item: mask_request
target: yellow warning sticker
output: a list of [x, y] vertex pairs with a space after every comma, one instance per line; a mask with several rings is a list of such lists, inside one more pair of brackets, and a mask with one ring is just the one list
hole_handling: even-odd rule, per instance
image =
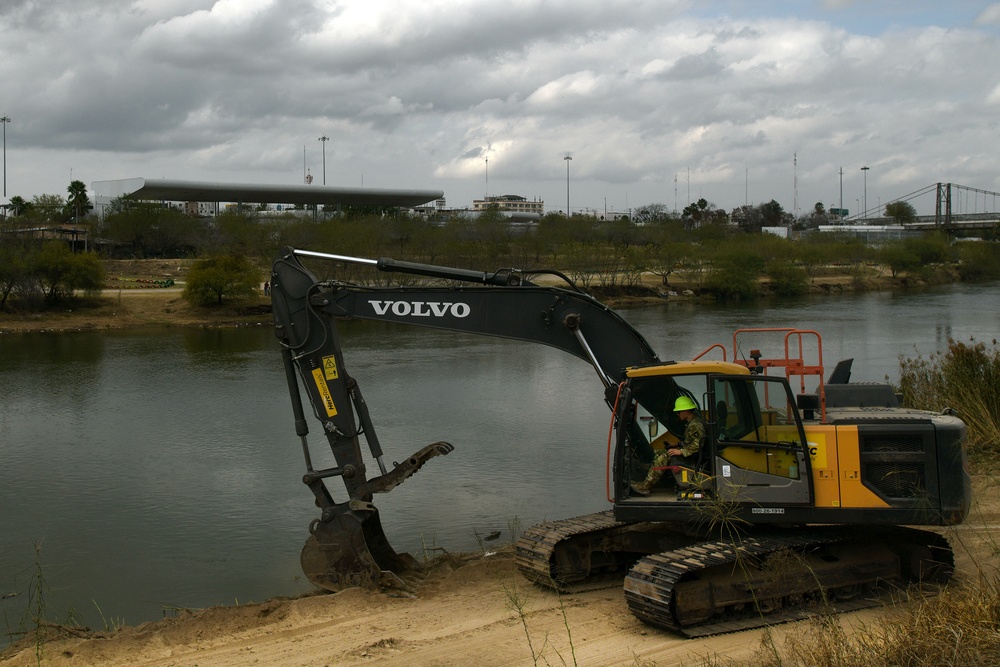
[[317, 368], [311, 371], [320, 396], [329, 417], [336, 416], [338, 413], [330, 391], [324, 378], [322, 369]]
[[323, 366], [326, 380], [333, 380], [338, 379], [339, 375], [335, 358], [335, 356], [323, 356]]

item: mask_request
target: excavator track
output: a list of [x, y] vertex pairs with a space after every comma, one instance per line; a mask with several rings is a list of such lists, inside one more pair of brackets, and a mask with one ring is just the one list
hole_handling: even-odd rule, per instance
[[537, 525], [526, 531], [518, 541], [515, 552], [515, 562], [522, 575], [532, 582], [563, 592], [577, 592], [621, 585], [622, 577], [638, 559], [647, 554], [697, 543], [700, 539], [680, 531], [671, 523], [628, 522], [616, 521], [611, 510], [568, 519], [553, 521]]
[[[619, 572], [617, 577], [595, 575], [589, 556], [583, 547], [596, 537], [603, 537], [631, 524], [614, 520], [611, 510], [582, 516], [539, 524], [525, 531], [518, 540], [515, 551], [515, 562], [522, 575], [532, 582], [564, 592], [573, 592], [609, 587], [620, 581], [624, 572]], [[574, 546], [566, 548], [570, 543]]]
[[748, 535], [724, 541], [704, 540], [668, 523], [620, 522], [609, 511], [540, 524], [526, 531], [516, 544], [515, 561], [522, 576], [535, 583], [567, 594], [621, 585], [624, 573], [624, 595], [631, 612], [642, 621], [689, 637], [726, 633], [806, 618], [817, 613], [840, 613], [880, 605], [880, 594], [916, 582], [944, 584], [953, 572], [953, 554], [946, 539], [933, 532], [901, 527], [863, 527], [829, 526], [788, 529], [758, 528]]
[[759, 531], [736, 542], [724, 541], [705, 542], [642, 558], [627, 575], [623, 589], [631, 613], [644, 622], [691, 637], [725, 633], [805, 618], [817, 613], [850, 611], [878, 605], [880, 591], [916, 582], [945, 583], [953, 571], [953, 554], [946, 540], [933, 532], [902, 528], [816, 527], [789, 532]]

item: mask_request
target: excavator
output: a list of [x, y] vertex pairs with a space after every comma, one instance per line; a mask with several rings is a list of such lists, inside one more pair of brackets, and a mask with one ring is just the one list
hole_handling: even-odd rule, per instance
[[[689, 360], [664, 361], [621, 315], [584, 292], [558, 271], [504, 269], [486, 272], [381, 258], [377, 260], [283, 247], [273, 262], [271, 277], [272, 313], [306, 471], [302, 479], [313, 495], [320, 515], [311, 522], [300, 562], [309, 581], [323, 589], [407, 587], [407, 576], [421, 569], [415, 558], [391, 548], [372, 498], [403, 483], [431, 459], [453, 452], [453, 444], [440, 440], [389, 466], [358, 382], [348, 371], [336, 323], [353, 318], [420, 326], [545, 344], [576, 356], [593, 366], [611, 414], [605, 480], [611, 510], [543, 523], [524, 531], [515, 545], [515, 564], [527, 580], [566, 593], [622, 584], [628, 609], [641, 621], [691, 638], [802, 618], [818, 612], [843, 612], [877, 604], [879, 594], [913, 584], [939, 585], [950, 580], [955, 560], [947, 538], [925, 527], [961, 524], [971, 506], [971, 484], [965, 453], [966, 427], [951, 408], [938, 412], [904, 409], [889, 384], [850, 383], [851, 360], [840, 362], [826, 380], [819, 332], [792, 328], [748, 329], [734, 333], [732, 347], [715, 343]], [[696, 457], [664, 466], [657, 452], [675, 446], [685, 435], [675, 405], [694, 405], [706, 431]], [[314, 467], [308, 425], [319, 422], [332, 456], [332, 467]], [[652, 466], [662, 474], [648, 493], [636, 493], [635, 482], [645, 480]], [[337, 497], [326, 482], [336, 477], [344, 483], [347, 497]], [[329, 279], [319, 280], [302, 262], [323, 267]]]

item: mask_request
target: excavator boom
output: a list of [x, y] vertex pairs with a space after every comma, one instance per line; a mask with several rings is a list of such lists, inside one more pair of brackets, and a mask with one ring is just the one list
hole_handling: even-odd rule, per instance
[[[295, 421], [306, 464], [303, 480], [313, 493], [321, 514], [314, 522], [301, 561], [309, 580], [331, 591], [347, 587], [385, 585], [416, 565], [411, 557], [394, 552], [382, 530], [372, 494], [387, 492], [417, 472], [429, 459], [449, 453], [454, 447], [445, 441], [428, 444], [391, 469], [385, 465], [383, 451], [357, 381], [347, 371], [336, 323], [341, 317], [378, 320], [543, 343], [590, 362], [608, 392], [622, 379], [626, 367], [655, 363], [659, 359], [644, 338], [614, 311], [577, 290], [535, 285], [515, 269], [486, 273], [386, 259], [373, 260], [287, 248], [274, 260], [271, 277], [272, 309], [276, 336], [279, 340]], [[298, 260], [302, 256], [461, 283], [459, 287], [371, 287], [336, 281], [320, 281]], [[329, 444], [336, 465], [315, 469], [300, 384]], [[348, 498], [339, 502], [325, 481], [336, 476], [344, 482]], [[369, 478], [361, 439], [380, 472]]]

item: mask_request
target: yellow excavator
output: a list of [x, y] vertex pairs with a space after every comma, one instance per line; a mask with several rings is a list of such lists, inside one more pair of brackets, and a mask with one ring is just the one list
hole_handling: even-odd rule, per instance
[[[691, 637], [756, 627], [799, 618], [816, 611], [846, 611], [873, 605], [881, 592], [916, 582], [947, 583], [954, 568], [952, 549], [938, 532], [913, 527], [961, 524], [971, 507], [971, 485], [965, 454], [966, 426], [949, 410], [939, 413], [902, 408], [890, 385], [850, 382], [850, 362], [841, 362], [825, 380], [820, 334], [792, 328], [742, 330], [733, 335], [732, 348], [714, 344], [690, 361], [662, 361], [640, 334], [616, 312], [580, 290], [559, 272], [503, 269], [491, 273], [388, 259], [368, 259], [285, 247], [273, 263], [271, 277], [272, 311], [306, 469], [303, 478], [320, 510], [302, 552], [302, 568], [311, 582], [326, 590], [399, 586], [420, 565], [412, 556], [394, 551], [383, 531], [373, 497], [402, 483], [431, 459], [454, 450], [449, 442], [435, 442], [389, 467], [356, 379], [348, 373], [336, 325], [340, 318], [358, 318], [522, 340], [556, 347], [593, 365], [611, 413], [606, 491], [613, 510], [549, 522], [527, 529], [516, 544], [515, 559], [520, 572], [530, 581], [565, 592], [623, 584], [629, 611], [646, 623]], [[697, 454], [678, 462], [656, 454], [681, 442], [685, 427], [674, 407], [690, 405], [705, 429]], [[321, 428], [336, 464], [318, 470], [313, 463], [305, 405]], [[387, 286], [384, 279], [346, 280], [363, 273], [406, 273], [405, 285]], [[318, 280], [302, 262], [319, 262], [335, 279]], [[661, 473], [658, 483], [638, 494], [635, 483], [645, 481], [651, 467]], [[347, 495], [338, 499], [326, 482], [340, 477]]]

